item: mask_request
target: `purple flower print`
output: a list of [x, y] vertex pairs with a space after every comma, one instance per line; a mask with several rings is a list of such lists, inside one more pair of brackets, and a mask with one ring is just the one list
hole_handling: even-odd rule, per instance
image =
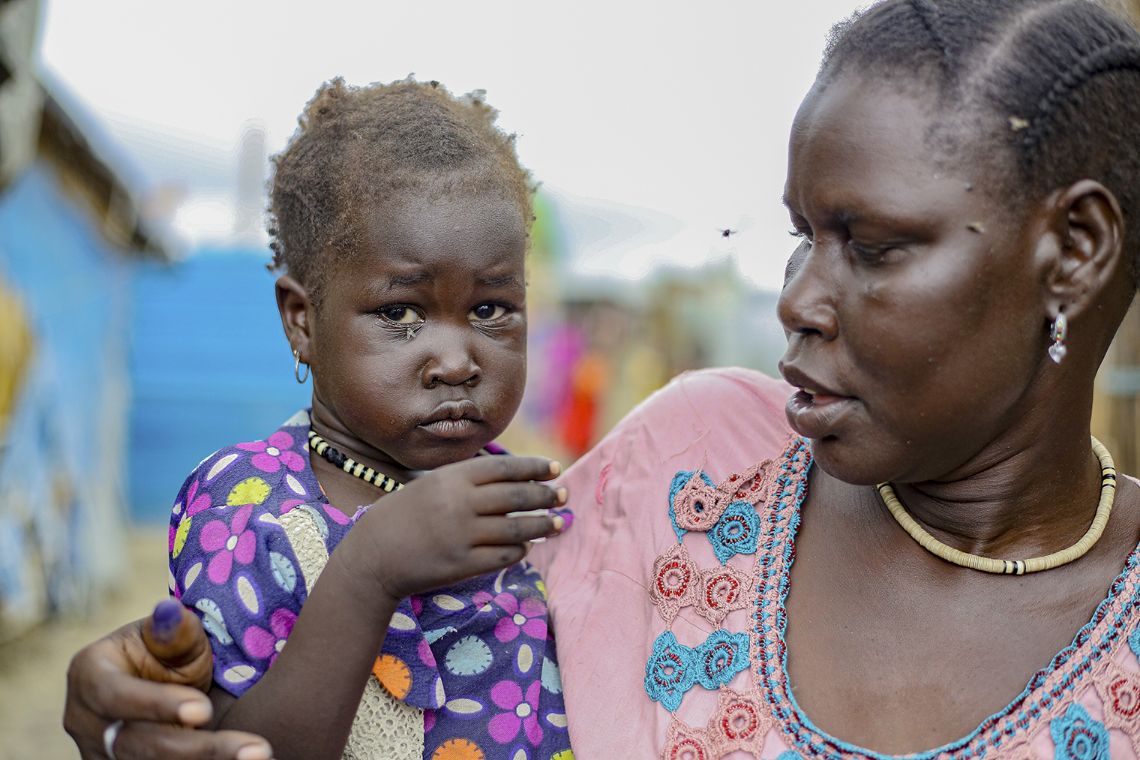
[[504, 644], [518, 637], [520, 630], [535, 639], [544, 640], [547, 635], [547, 624], [545, 618], [546, 606], [538, 597], [526, 597], [520, 602], [513, 594], [501, 593], [493, 600], [509, 615], [498, 620], [494, 631], [496, 638]]
[[531, 745], [536, 747], [540, 745], [543, 737], [543, 730], [539, 723], [537, 711], [541, 685], [537, 680], [528, 687], [524, 696], [521, 686], [514, 681], [504, 680], [492, 687], [491, 698], [495, 705], [506, 711], [493, 717], [488, 724], [488, 732], [497, 743], [504, 744], [513, 741], [522, 729]]
[[294, 472], [300, 472], [304, 467], [304, 461], [303, 457], [290, 449], [294, 443], [293, 437], [287, 433], [279, 431], [273, 434], [265, 441], [259, 441], [237, 444], [237, 448], [247, 451], [256, 452], [250, 461], [253, 466], [266, 473], [276, 473], [284, 466]]
[[259, 659], [269, 658], [269, 664], [272, 665], [290, 633], [298, 616], [290, 610], [282, 608], [274, 611], [270, 617], [270, 631], [258, 626], [251, 626], [244, 632], [243, 641], [246, 651], [251, 655]]
[[235, 510], [229, 526], [221, 519], [210, 521], [202, 529], [199, 540], [202, 549], [207, 552], [217, 552], [210, 558], [206, 573], [212, 582], [219, 585], [227, 582], [230, 576], [234, 560], [248, 565], [255, 557], [256, 540], [253, 530], [245, 530], [254, 505], [247, 505]]
[[209, 493], [203, 490], [199, 493], [199, 484], [196, 479], [188, 489], [185, 501], [185, 516], [192, 516], [212, 506], [212, 502]]

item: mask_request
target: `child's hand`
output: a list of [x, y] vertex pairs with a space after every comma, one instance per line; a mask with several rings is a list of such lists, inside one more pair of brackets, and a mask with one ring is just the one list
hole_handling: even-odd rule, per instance
[[510, 513], [556, 507], [566, 503], [566, 490], [539, 483], [557, 477], [562, 470], [558, 463], [539, 457], [485, 456], [445, 466], [408, 484], [404, 489], [383, 498], [364, 515], [349, 536], [358, 535], [364, 553], [349, 560], [357, 567], [369, 567], [381, 588], [396, 600], [511, 565], [525, 557], [531, 540], [560, 533], [566, 522], [561, 515], [528, 515], [506, 516]]

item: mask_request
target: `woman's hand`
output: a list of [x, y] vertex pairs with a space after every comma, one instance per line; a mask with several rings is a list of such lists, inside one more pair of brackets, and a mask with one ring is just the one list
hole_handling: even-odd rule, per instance
[[540, 457], [485, 456], [442, 467], [408, 484], [403, 490], [384, 497], [365, 514], [345, 541], [356, 538], [350, 555], [339, 558], [355, 569], [367, 568], [392, 601], [495, 570], [522, 560], [532, 540], [558, 534], [566, 524], [562, 515], [516, 515], [512, 513], [546, 509], [566, 504], [567, 490], [538, 483], [557, 477], [561, 470], [560, 464]]
[[70, 662], [63, 725], [79, 748], [83, 760], [108, 758], [104, 748], [104, 732], [113, 722], [124, 721], [112, 748], [118, 760], [149, 758], [236, 760], [268, 760], [272, 754], [268, 743], [255, 735], [232, 731], [211, 732], [195, 729], [209, 723], [213, 707], [203, 692], [212, 679], [212, 656], [209, 643], [197, 617], [173, 599], [159, 603], [152, 616], [128, 624], [79, 651]]

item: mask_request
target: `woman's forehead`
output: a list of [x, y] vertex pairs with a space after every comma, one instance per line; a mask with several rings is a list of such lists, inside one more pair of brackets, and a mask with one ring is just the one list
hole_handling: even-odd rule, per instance
[[901, 86], [898, 82], [871, 77], [843, 76], [813, 90], [805, 99], [794, 121], [789, 144], [789, 163], [785, 200], [794, 210], [805, 204], [846, 208], [895, 206], [906, 207], [919, 200], [935, 201], [927, 196], [964, 189], [978, 171], [969, 159], [952, 159], [937, 147], [932, 137], [944, 116], [944, 111], [931, 96], [918, 94], [913, 86]]

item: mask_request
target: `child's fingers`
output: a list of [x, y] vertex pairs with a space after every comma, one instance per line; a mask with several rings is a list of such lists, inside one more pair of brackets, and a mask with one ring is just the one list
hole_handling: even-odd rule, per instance
[[476, 546], [471, 549], [468, 555], [470, 567], [466, 568], [466, 575], [471, 576], [491, 572], [516, 563], [524, 559], [529, 548], [528, 543], [494, 546]]
[[504, 455], [476, 457], [457, 466], [463, 467], [472, 483], [478, 485], [490, 483], [516, 481], [543, 481], [552, 479], [561, 474], [561, 466], [558, 462], [542, 457], [524, 457]]
[[508, 482], [504, 483], [492, 483], [481, 486], [472, 493], [470, 504], [476, 513], [482, 515], [503, 515], [514, 512], [523, 512], [560, 506], [565, 502], [566, 494], [565, 488], [551, 486], [536, 482]]
[[559, 515], [525, 515], [514, 517], [482, 517], [477, 519], [472, 535], [472, 543], [481, 547], [498, 547], [509, 545], [523, 544], [535, 539], [556, 535], [564, 529], [565, 519]]

